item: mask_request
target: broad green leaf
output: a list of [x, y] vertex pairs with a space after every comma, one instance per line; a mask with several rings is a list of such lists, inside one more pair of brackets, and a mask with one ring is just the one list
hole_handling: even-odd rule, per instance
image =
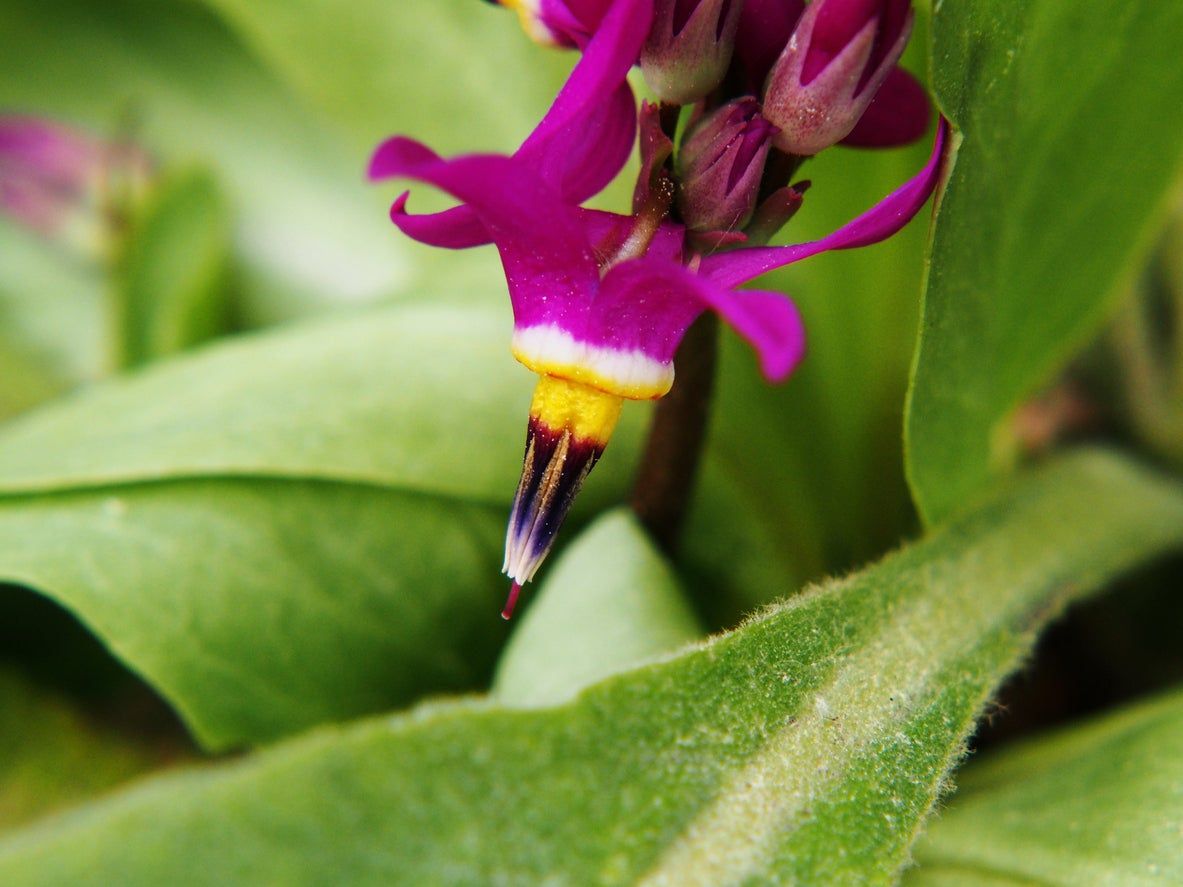
[[201, 0], [217, 13], [298, 93], [307, 96], [367, 150], [392, 133], [401, 132], [422, 140], [443, 153], [483, 150], [509, 151], [516, 147], [545, 110], [560, 85], [563, 70], [574, 62], [574, 54], [542, 50], [524, 36], [515, 15], [492, 6], [422, 0], [403, 0], [395, 5], [377, 0], [357, 0], [347, 5], [325, 0]]
[[909, 887], [956, 884], [968, 887], [1025, 887], [1029, 885], [1158, 885], [1183, 883], [1183, 693], [1176, 692], [996, 754], [970, 767], [958, 778], [959, 788], [948, 809], [937, 817], [916, 847], [917, 867], [903, 881]]
[[960, 143], [935, 228], [930, 271], [906, 428], [909, 476], [915, 499], [927, 521], [940, 520], [1013, 460], [1013, 439], [1006, 422], [1015, 408], [1053, 376], [1098, 327], [1149, 245], [1183, 165], [1183, 68], [1177, 63], [1183, 8], [1179, 3], [1114, 3], [1103, 0], [1035, 0], [1022, 4], [966, 0], [936, 4], [933, 25], [934, 83], [939, 103], [960, 131]]
[[0, 882], [10, 885], [232, 883], [247, 879], [289, 884], [521, 884], [891, 884], [984, 702], [1003, 675], [1024, 657], [1038, 629], [1066, 602], [1099, 586], [1111, 575], [1183, 542], [1183, 488], [1104, 453], [1080, 453], [1023, 477], [971, 514], [865, 571], [778, 604], [737, 631], [660, 663], [613, 677], [552, 710], [509, 710], [475, 700], [425, 707], [404, 716], [326, 730], [239, 763], [157, 780], [71, 817], [48, 821], [0, 842]]
[[0, 829], [10, 829], [67, 804], [78, 803], [165, 764], [177, 751], [163, 746], [155, 749], [147, 741], [123, 739], [110, 727], [97, 724], [84, 717], [66, 701], [21, 678], [15, 671], [0, 670]]
[[695, 614], [681, 591], [676, 577], [629, 510], [621, 509], [603, 515], [573, 542], [553, 567], [535, 595], [529, 585], [522, 593], [533, 598], [500, 659], [493, 686], [493, 698], [508, 705], [543, 706], [566, 701], [587, 685], [672, 650], [702, 636]]
[[133, 366], [172, 354], [225, 332], [230, 318], [228, 267], [228, 219], [216, 182], [205, 171], [192, 171], [175, 176], [162, 184], [132, 228], [116, 286], [119, 323], [116, 334], [121, 366]]
[[[509, 358], [505, 312], [406, 306], [277, 334], [247, 337], [106, 385], [7, 425], [0, 435], [0, 578], [38, 589], [72, 611], [176, 706], [202, 741], [213, 747], [271, 739], [309, 725], [403, 704], [425, 691], [483, 685], [506, 629], [497, 614], [506, 588], [499, 571], [505, 514], [516, 483], [532, 376]], [[589, 511], [620, 495], [641, 415], [632, 410], [583, 497]]]

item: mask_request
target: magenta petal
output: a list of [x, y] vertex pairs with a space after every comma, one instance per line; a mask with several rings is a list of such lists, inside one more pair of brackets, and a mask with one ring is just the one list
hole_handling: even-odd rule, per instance
[[[528, 140], [514, 156], [535, 168], [536, 173], [552, 184], [569, 203], [578, 204], [602, 190], [616, 175], [628, 159], [635, 134], [636, 112], [631, 89], [625, 84], [618, 89], [610, 101], [602, 104], [584, 119], [573, 123], [549, 141]], [[403, 194], [391, 208], [391, 219], [404, 234], [422, 243], [442, 248], [461, 249], [488, 244], [492, 240], [484, 225], [470, 207], [460, 206], [434, 214], [411, 214], [406, 211], [407, 195]], [[388, 177], [371, 167], [370, 178], [377, 179]], [[427, 151], [431, 158], [440, 159], [437, 154]]]
[[599, 282], [597, 265], [586, 239], [579, 210], [564, 203], [556, 192], [520, 161], [497, 155], [469, 155], [443, 161], [423, 145], [406, 138], [393, 138], [382, 144], [371, 163], [370, 174], [373, 178], [405, 177], [430, 184], [466, 203], [499, 249], [506, 274], [515, 315], [518, 323], [561, 322], [570, 311], [584, 311]]
[[930, 159], [919, 174], [870, 209], [830, 234], [818, 240], [789, 246], [747, 248], [705, 257], [701, 264], [699, 273], [725, 286], [736, 286], [769, 271], [827, 251], [865, 246], [884, 240], [903, 228], [927, 201], [939, 179], [948, 131], [948, 123], [941, 117]]
[[546, 141], [559, 134], [586, 114], [587, 110], [614, 93], [625, 81], [628, 71], [637, 60], [653, 19], [653, 0], [615, 0], [596, 32], [585, 48], [582, 56], [545, 116], [521, 148], [525, 150], [535, 142]]
[[[652, 0], [617, 0], [547, 114], [515, 154], [571, 203], [578, 204], [602, 190], [626, 163], [635, 137], [636, 111], [634, 98], [625, 78], [639, 52], [652, 16]], [[451, 248], [468, 248], [492, 241], [481, 220], [466, 206], [440, 213], [416, 216], [405, 212], [405, 196], [390, 209], [393, 222], [409, 237], [430, 245]], [[399, 173], [384, 172], [381, 164], [371, 163], [370, 179], [386, 178]], [[418, 160], [439, 157], [422, 145], [417, 146]], [[412, 151], [405, 140], [395, 136], [399, 151]], [[375, 154], [375, 162], [386, 148], [383, 144]]]
[[844, 145], [863, 148], [888, 148], [908, 144], [921, 138], [928, 129], [931, 116], [931, 106], [924, 86], [906, 70], [897, 67], [890, 72], [854, 129], [841, 141]]
[[488, 244], [493, 241], [484, 225], [469, 206], [460, 206], [434, 214], [409, 214], [405, 209], [410, 193], [405, 191], [392, 205], [390, 211], [391, 220], [404, 234], [419, 242], [432, 246], [451, 249], [464, 249]]
[[714, 310], [756, 349], [764, 376], [775, 382], [784, 379], [804, 356], [804, 327], [796, 308], [784, 294], [760, 291], [734, 291], [698, 276], [679, 265], [658, 259], [645, 258], [622, 263], [607, 274], [593, 307], [585, 337], [592, 344], [623, 350], [638, 350], [660, 363], [669, 363], [689, 326], [704, 309]]
[[[431, 246], [458, 249], [491, 243], [491, 238], [483, 224], [468, 206], [460, 206], [440, 213], [417, 215], [408, 214], [405, 209], [409, 194], [404, 192], [391, 207], [390, 216], [395, 225], [405, 234], [413, 239]], [[402, 176], [405, 163], [418, 163], [445, 162], [435, 152], [418, 142], [402, 137], [393, 137], [379, 146], [371, 160], [367, 175], [373, 181]]]
[[636, 134], [637, 114], [634, 97], [628, 83], [621, 83], [608, 98], [588, 107], [585, 113], [558, 129], [547, 129], [542, 136], [544, 122], [527, 139], [514, 155], [536, 168], [537, 174], [557, 188], [565, 200], [571, 203], [581, 203], [602, 190], [609, 184], [628, 160]]

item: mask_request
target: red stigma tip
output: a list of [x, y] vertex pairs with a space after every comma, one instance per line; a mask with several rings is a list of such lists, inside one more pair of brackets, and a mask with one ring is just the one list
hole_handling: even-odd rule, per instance
[[518, 582], [514, 581], [511, 585], [507, 599], [500, 616], [507, 621], [511, 618], [522, 586]]

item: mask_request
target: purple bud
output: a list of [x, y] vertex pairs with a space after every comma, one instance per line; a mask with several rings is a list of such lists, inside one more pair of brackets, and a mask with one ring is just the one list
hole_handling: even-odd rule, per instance
[[902, 54], [911, 30], [913, 16], [909, 0], [814, 0], [808, 7], [769, 75], [765, 93], [765, 115], [781, 129], [774, 144], [784, 152], [804, 156], [812, 155], [846, 137], [852, 131]]
[[585, 46], [597, 29], [613, 0], [488, 0], [493, 3], [514, 10], [518, 15], [524, 30], [531, 38], [542, 44], [573, 48]]
[[761, 115], [759, 103], [754, 98], [747, 97], [734, 100], [718, 109], [698, 123], [682, 146], [679, 158], [681, 186], [678, 205], [683, 220], [694, 232], [741, 229], [751, 218], [759, 192], [765, 164], [776, 128]]
[[657, 0], [653, 27], [641, 54], [641, 66], [644, 79], [660, 101], [672, 104], [690, 104], [707, 95], [722, 82], [731, 60], [738, 24], [745, 0]]

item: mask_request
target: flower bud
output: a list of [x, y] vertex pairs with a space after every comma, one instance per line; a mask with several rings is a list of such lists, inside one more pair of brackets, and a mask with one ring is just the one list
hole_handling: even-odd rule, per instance
[[646, 82], [660, 101], [672, 104], [690, 104], [706, 96], [722, 82], [731, 60], [738, 24], [745, 0], [657, 0], [653, 27], [641, 54], [641, 69]]
[[844, 138], [851, 132], [902, 54], [911, 30], [913, 16], [909, 0], [816, 0], [810, 3], [768, 77], [764, 98], [765, 115], [781, 130], [774, 142], [784, 152], [804, 156], [812, 155]]
[[527, 35], [540, 44], [572, 48], [581, 48], [589, 41], [607, 12], [612, 0], [487, 0], [495, 5], [501, 5], [516, 12]]
[[683, 144], [679, 158], [681, 185], [678, 205], [683, 220], [691, 230], [700, 232], [740, 229], [751, 219], [759, 192], [765, 164], [776, 128], [761, 115], [759, 102], [749, 97], [734, 100], [710, 114], [697, 125]]

